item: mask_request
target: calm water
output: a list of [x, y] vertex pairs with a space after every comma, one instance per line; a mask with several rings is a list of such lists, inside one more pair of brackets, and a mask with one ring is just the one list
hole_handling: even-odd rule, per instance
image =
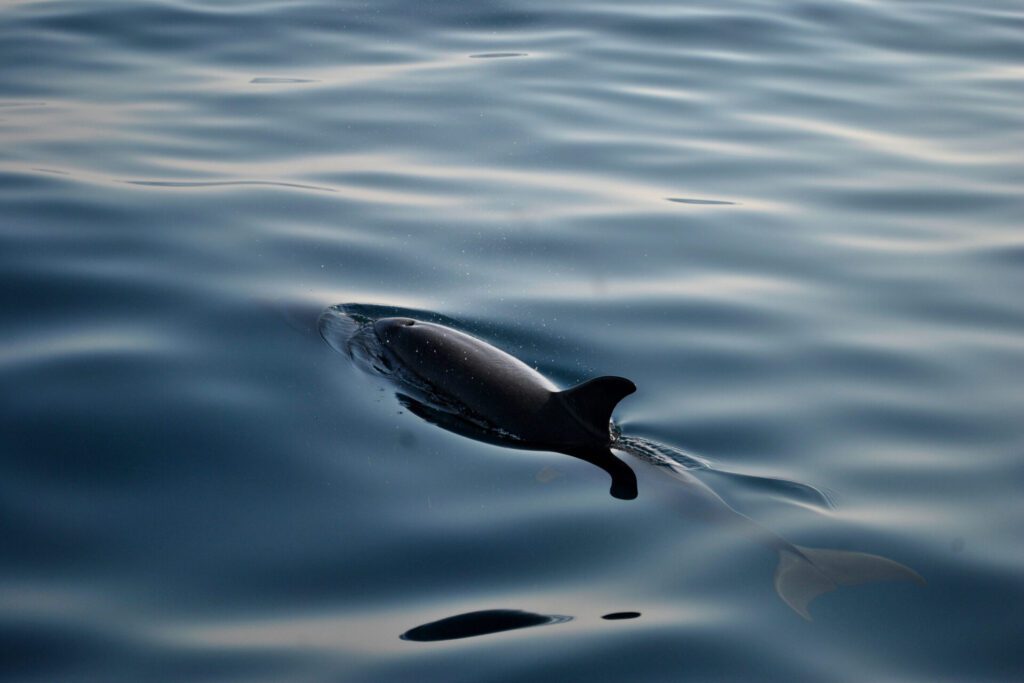
[[[1024, 502], [1024, 82], [1024, 12], [1017, 1], [571, 3], [66, 1], [4, 2], [0, 29], [0, 678], [13, 681], [1020, 681], [1024, 675]], [[643, 475], [636, 501], [610, 498], [604, 472], [565, 455], [508, 450], [449, 434], [403, 410], [391, 392], [322, 341], [310, 323], [323, 308], [346, 301], [442, 318], [520, 357], [563, 386], [605, 373], [627, 376], [640, 387], [615, 412], [623, 432], [688, 450], [723, 470], [801, 482], [829, 494], [831, 510], [755, 478], [708, 480], [740, 510], [796, 544], [883, 554], [916, 569], [929, 584], [889, 583], [842, 589], [817, 600], [806, 623], [774, 594], [774, 555], [751, 540], [679, 514], [674, 483]], [[435, 639], [469, 622], [473, 638]]]

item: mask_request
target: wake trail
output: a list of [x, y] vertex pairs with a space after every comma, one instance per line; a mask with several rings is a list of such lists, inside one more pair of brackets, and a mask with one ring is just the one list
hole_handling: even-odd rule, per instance
[[774, 495], [796, 503], [828, 510], [835, 509], [834, 501], [830, 495], [811, 485], [787, 479], [748, 474], [717, 468], [708, 460], [678, 448], [641, 437], [619, 435], [612, 447], [624, 451], [651, 465], [680, 473], [687, 473], [703, 478], [724, 478], [730, 486], [738, 486], [762, 495]]

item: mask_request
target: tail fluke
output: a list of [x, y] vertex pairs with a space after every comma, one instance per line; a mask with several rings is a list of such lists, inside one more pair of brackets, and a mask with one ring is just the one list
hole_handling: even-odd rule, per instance
[[810, 621], [809, 605], [817, 597], [841, 587], [879, 581], [912, 581], [922, 585], [927, 583], [917, 572], [895, 561], [881, 556], [858, 552], [792, 546], [796, 551], [784, 548], [779, 550], [780, 559], [774, 577], [775, 588], [780, 598], [803, 618]]

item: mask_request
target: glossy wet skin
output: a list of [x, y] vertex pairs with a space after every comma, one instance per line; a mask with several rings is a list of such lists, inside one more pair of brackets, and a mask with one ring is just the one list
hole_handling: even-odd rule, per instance
[[407, 368], [432, 386], [453, 398], [491, 425], [508, 432], [537, 448], [607, 446], [612, 441], [609, 432], [598, 435], [567, 413], [555, 397], [560, 389], [541, 374], [509, 354], [476, 338], [448, 327], [406, 318], [382, 318], [372, 324], [381, 344]]
[[[362, 324], [351, 335], [351, 339], [362, 339], [365, 332], [371, 332], [372, 342], [354, 353], [351, 344], [341, 344], [351, 356], [370, 360], [362, 365], [371, 372], [384, 375], [398, 388], [398, 400], [415, 415], [442, 428], [475, 440], [518, 449], [554, 451], [578, 458], [604, 469], [612, 479], [611, 496], [629, 501], [637, 496], [636, 473], [609, 450], [612, 442], [608, 413], [600, 423], [582, 419], [567, 396], [545, 377], [511, 355], [483, 341], [448, 327], [403, 317], [389, 317]], [[323, 316], [321, 332], [347, 316]], [[636, 388], [627, 379], [611, 378], [626, 383], [629, 394]], [[340, 328], [351, 330], [351, 319]], [[332, 339], [334, 335], [328, 331], [324, 338]]]

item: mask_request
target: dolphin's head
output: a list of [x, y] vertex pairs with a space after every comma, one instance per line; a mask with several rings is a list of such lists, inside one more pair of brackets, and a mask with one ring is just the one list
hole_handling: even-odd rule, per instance
[[390, 317], [376, 320], [373, 324], [374, 330], [381, 342], [385, 344], [391, 344], [409, 337], [414, 331], [417, 325], [423, 325], [413, 319], [402, 317]]

